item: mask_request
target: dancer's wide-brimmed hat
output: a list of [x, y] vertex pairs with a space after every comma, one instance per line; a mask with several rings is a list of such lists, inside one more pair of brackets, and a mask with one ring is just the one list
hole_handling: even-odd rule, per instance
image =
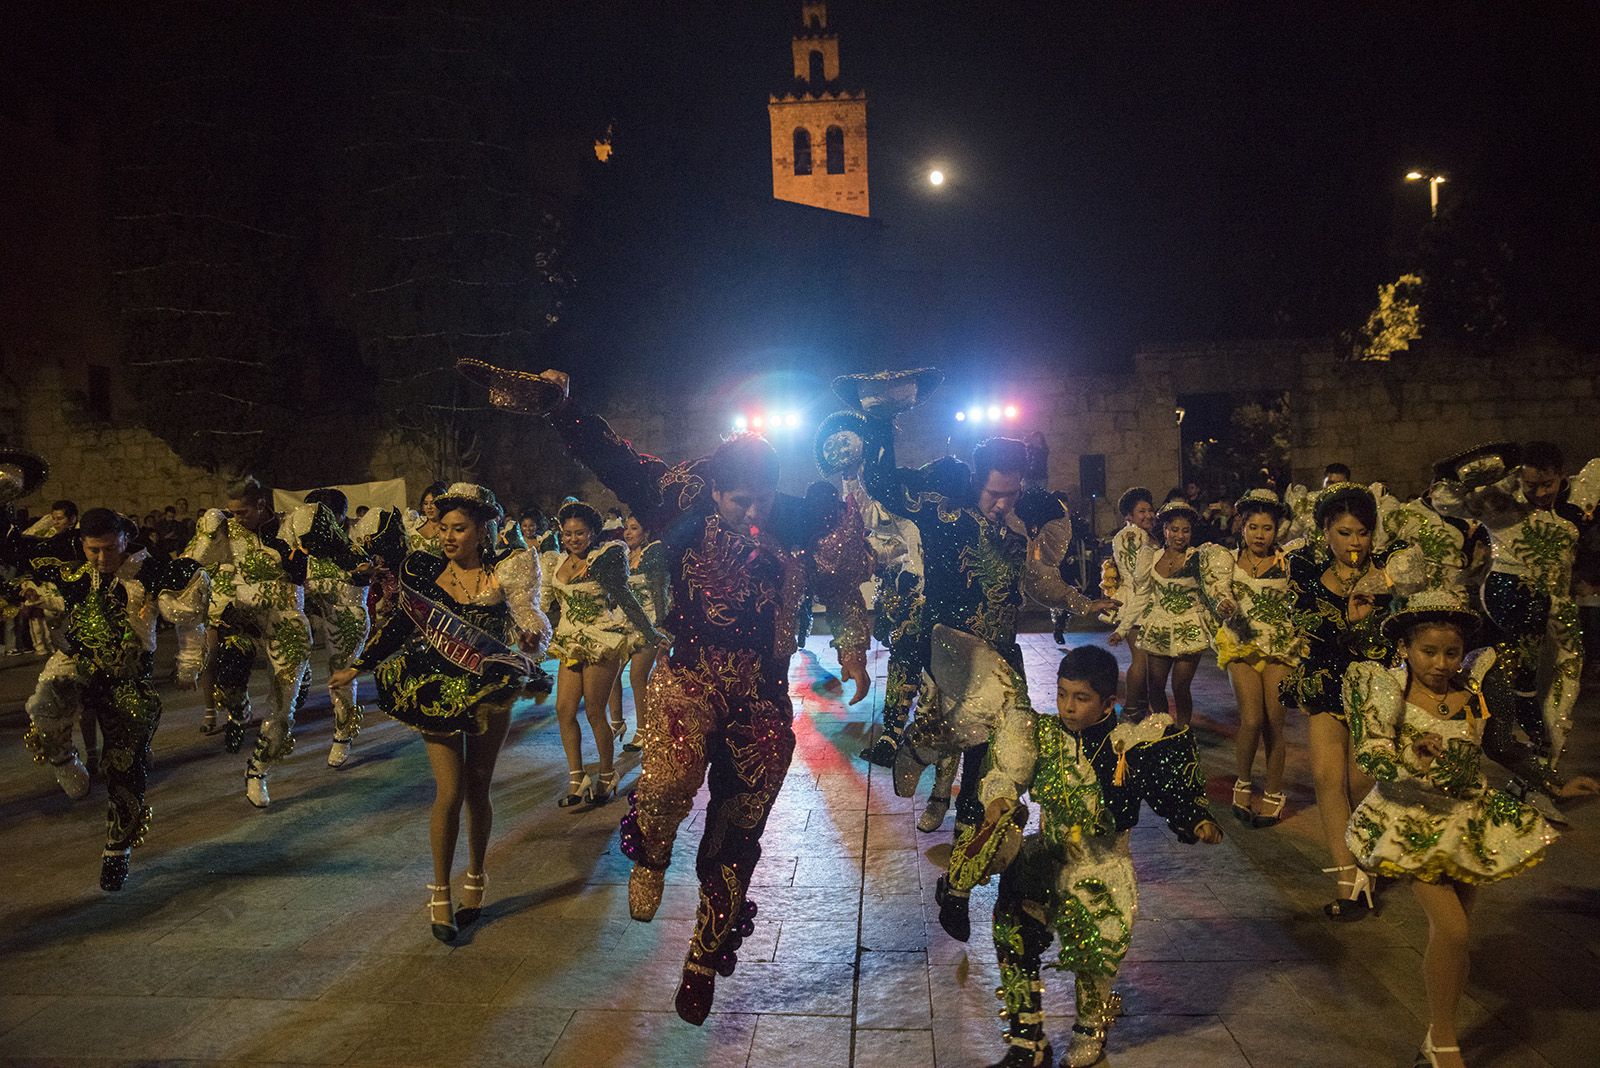
[[503, 518], [504, 512], [494, 493], [485, 487], [471, 483], [459, 482], [450, 485], [445, 491], [433, 499], [437, 514], [442, 517], [450, 510], [458, 508], [496, 520]]
[[1185, 500], [1174, 500], [1164, 504], [1156, 511], [1156, 521], [1159, 526], [1171, 519], [1180, 517], [1188, 519], [1193, 527], [1201, 522], [1201, 517], [1199, 512]]
[[835, 379], [832, 386], [837, 396], [851, 407], [876, 415], [892, 415], [909, 410], [924, 402], [943, 380], [943, 372], [934, 368], [913, 369], [846, 375]]
[[1469, 640], [1476, 634], [1481, 622], [1479, 614], [1468, 606], [1465, 591], [1441, 587], [1421, 591], [1408, 597], [1403, 607], [1391, 613], [1382, 624], [1383, 634], [1391, 640], [1399, 640], [1416, 625], [1431, 623], [1446, 623], [1459, 627]]
[[1327, 518], [1336, 506], [1343, 502], [1358, 499], [1364, 499], [1376, 509], [1376, 499], [1369, 488], [1353, 483], [1341, 483], [1315, 494], [1314, 521], [1318, 527], [1324, 526]]
[[47, 480], [49, 469], [48, 464], [37, 454], [17, 448], [0, 447], [0, 504], [4, 504], [32, 493]]
[[567, 394], [565, 387], [559, 383], [532, 373], [504, 368], [478, 359], [464, 358], [456, 360], [456, 369], [466, 378], [488, 388], [490, 404], [495, 407], [522, 414], [542, 415], [553, 411], [565, 401]]
[[858, 411], [839, 411], [828, 416], [821, 422], [814, 439], [814, 453], [817, 466], [825, 477], [833, 477], [859, 466], [863, 458], [865, 419]]
[[1438, 462], [1434, 466], [1435, 479], [1456, 481], [1471, 487], [1488, 485], [1503, 479], [1520, 461], [1520, 446], [1513, 442], [1496, 442], [1477, 445]]
[[1270, 513], [1280, 522], [1289, 516], [1289, 508], [1272, 489], [1262, 488], [1255, 488], [1246, 492], [1235, 504], [1235, 512], [1242, 512], [1246, 510], [1264, 510]]

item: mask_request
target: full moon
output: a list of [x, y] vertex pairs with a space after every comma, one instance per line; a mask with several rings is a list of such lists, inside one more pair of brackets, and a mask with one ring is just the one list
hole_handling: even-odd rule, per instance
[[945, 180], [945, 176], [943, 172], [939, 170], [932, 170], [929, 174], [928, 179], [931, 185], [938, 186], [942, 185]]

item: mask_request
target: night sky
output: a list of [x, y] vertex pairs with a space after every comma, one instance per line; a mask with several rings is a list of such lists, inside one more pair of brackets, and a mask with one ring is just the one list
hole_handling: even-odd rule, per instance
[[[1221, 3], [840, 3], [830, 4], [847, 82], [868, 87], [873, 212], [895, 257], [944, 268], [972, 289], [987, 315], [974, 334], [1095, 364], [1115, 363], [1139, 342], [1331, 334], [1360, 322], [1378, 285], [1410, 265], [1427, 213], [1427, 188], [1400, 179], [1414, 165], [1446, 172], [1445, 208], [1486, 225], [1513, 256], [1528, 323], [1592, 345], [1597, 231], [1595, 112], [1596, 9], [1592, 6], [1456, 5], [1237, 5]], [[565, 5], [551, 43], [564, 93], [599, 103], [617, 119], [621, 183], [649, 215], [694, 212], [696, 198], [719, 189], [763, 196], [770, 186], [764, 92], [782, 85], [798, 3], [758, 3], [699, 8], [692, 15], [596, 16]], [[934, 160], [954, 177], [936, 196], [920, 178]]]
[[[603, 168], [588, 158], [565, 188], [575, 285], [565, 324], [531, 360], [589, 355], [644, 367], [696, 356], [860, 364], [981, 361], [1003, 355], [1086, 368], [1118, 367], [1140, 343], [1335, 335], [1363, 320], [1377, 286], [1413, 265], [1427, 219], [1427, 188], [1400, 180], [1411, 166], [1446, 172], [1445, 211], [1497, 254], [1522, 333], [1546, 333], [1590, 349], [1600, 341], [1594, 286], [1600, 230], [1595, 201], [1598, 14], [1594, 4], [1456, 5], [839, 1], [829, 5], [847, 83], [868, 89], [873, 222], [815, 220], [816, 212], [771, 204], [766, 93], [786, 87], [798, 1], [744, 0], [721, 4], [495, 4], [527, 101], [508, 101], [582, 157], [589, 139], [614, 123], [617, 156]], [[259, 6], [166, 4], [123, 15], [38, 13], [19, 41], [55, 91], [89, 102], [127, 90], [128, 49], [155, 38], [203, 51], [219, 25]], [[302, 51], [268, 68], [337, 83], [346, 62], [318, 30], [337, 10], [273, 6], [278, 34], [262, 46]], [[811, 229], [842, 244], [836, 271], [812, 252], [786, 260], [785, 236]], [[905, 313], [918, 293], [930, 301], [935, 339], [865, 320]], [[921, 180], [936, 161], [952, 178], [936, 195]], [[877, 276], [893, 299], [863, 300], [859, 283]], [[251, 106], [272, 107], [267, 90]]]

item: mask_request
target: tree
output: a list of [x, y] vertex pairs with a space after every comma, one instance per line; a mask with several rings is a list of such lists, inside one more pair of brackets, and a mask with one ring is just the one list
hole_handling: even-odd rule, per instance
[[1378, 304], [1356, 336], [1356, 356], [1362, 360], [1387, 361], [1395, 354], [1407, 350], [1411, 343], [1422, 336], [1424, 319], [1419, 301], [1423, 290], [1423, 279], [1415, 274], [1403, 274], [1394, 282], [1378, 287]]
[[1189, 478], [1227, 499], [1241, 495], [1245, 490], [1269, 482], [1280, 489], [1286, 485], [1290, 464], [1291, 427], [1288, 396], [1284, 394], [1270, 399], [1254, 400], [1236, 405], [1229, 416], [1227, 432], [1218, 437], [1195, 441], [1191, 445], [1186, 470]]

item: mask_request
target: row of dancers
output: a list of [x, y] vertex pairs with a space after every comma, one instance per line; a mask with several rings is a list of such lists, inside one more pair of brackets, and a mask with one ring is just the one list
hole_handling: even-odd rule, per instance
[[[1431, 1063], [1455, 1065], [1454, 1005], [1465, 977], [1464, 925], [1473, 887], [1531, 865], [1555, 834], [1530, 799], [1594, 791], [1593, 779], [1556, 776], [1577, 683], [1570, 563], [1578, 525], [1592, 516], [1599, 464], [1544, 497], [1528, 492], [1542, 469], [1507, 445], [1475, 450], [1444, 463], [1429, 496], [1402, 504], [1376, 487], [1333, 487], [1288, 503], [1261, 489], [1240, 500], [1241, 547], [1189, 547], [1194, 509], [1130, 490], [1099, 600], [1062, 579], [1071, 524], [1064, 496], [1022, 486], [1027, 446], [1001, 437], [980, 444], [970, 466], [949, 456], [913, 469], [896, 463], [894, 416], [937, 384], [936, 371], [849, 376], [835, 385], [853, 409], [829, 418], [816, 439], [818, 466], [843, 480], [844, 495], [780, 495], [778, 455], [759, 436], [737, 435], [703, 458], [674, 466], [639, 451], [569, 397], [567, 377], [477, 366], [495, 405], [543, 414], [568, 447], [631, 511], [626, 544], [604, 542], [598, 512], [572, 501], [558, 514], [560, 551], [499, 530], [504, 516], [492, 491], [467, 482], [429, 490], [420, 517], [371, 512], [348, 533], [331, 497], [278, 516], [260, 485], [241, 482], [179, 558], [159, 564], [138, 551], [129, 522], [104, 508], [85, 512], [73, 545], [5, 533], [5, 557], [60, 589], [67, 621], [47, 700], [30, 700], [30, 744], [66, 787], [79, 781], [67, 705], [92, 706], [106, 731], [111, 810], [101, 885], [116, 890], [149, 823], [143, 780], [159, 704], [149, 680], [157, 615], [179, 627], [179, 678], [198, 677], [210, 647], [226, 746], [236, 752], [255, 725], [245, 792], [265, 808], [269, 769], [292, 749], [293, 714], [309, 676], [306, 600], [319, 573], [350, 604], [375, 602], [376, 631], [349, 622], [332, 676], [337, 767], [361, 726], [356, 677], [371, 671], [381, 710], [422, 734], [435, 778], [429, 923], [443, 941], [481, 915], [491, 821], [490, 782], [515, 699], [552, 688], [540, 662], [554, 655], [558, 714], [571, 777], [566, 807], [609, 802], [617, 789], [610, 699], [624, 662], [633, 670], [642, 771], [621, 824], [632, 916], [648, 923], [658, 907], [678, 828], [703, 782], [711, 795], [696, 861], [702, 896], [675, 1003], [684, 1020], [702, 1023], [757, 914], [748, 892], [763, 829], [795, 748], [787, 673], [806, 602], [826, 605], [842, 672], [865, 697], [869, 617], [861, 590], [875, 590], [877, 633], [889, 650], [882, 732], [862, 757], [893, 769], [895, 790], [910, 797], [927, 766], [938, 768], [923, 829], [938, 829], [955, 794], [956, 842], [938, 892], [944, 929], [965, 939], [971, 887], [1000, 875], [993, 929], [1007, 1023], [1005, 1066], [1053, 1059], [1042, 1013], [1041, 954], [1059, 935], [1062, 965], [1078, 974], [1078, 1014], [1063, 1064], [1088, 1065], [1100, 1058], [1119, 1003], [1111, 985], [1130, 938], [1137, 900], [1126, 837], [1145, 799], [1183, 841], [1220, 842], [1223, 830], [1206, 808], [1183, 686], [1201, 652], [1213, 648], [1239, 694], [1241, 763], [1232, 809], [1251, 828], [1282, 818], [1283, 703], [1310, 716], [1314, 781], [1339, 888], [1329, 918], [1359, 918], [1372, 908], [1372, 875], [1410, 877], [1442, 948], [1428, 952]], [[1134, 653], [1120, 715], [1116, 661], [1090, 646], [1062, 658], [1055, 716], [1031, 708], [1016, 630], [1024, 601], [1108, 620]], [[272, 669], [271, 705], [257, 722], [244, 684], [259, 651]], [[1481, 750], [1517, 771], [1526, 799], [1489, 789], [1477, 763]], [[44, 479], [42, 462], [15, 451], [0, 458], [0, 476], [29, 489]], [[451, 886], [463, 806], [469, 851], [458, 904]], [[595, 779], [583, 769], [580, 705], [600, 755]], [[1267, 774], [1259, 806], [1250, 787], [1255, 750], [1265, 741]], [[1040, 832], [1026, 836], [1025, 794], [1041, 809]], [[1464, 594], [1480, 582], [1483, 615]], [[1473, 570], [1482, 543], [1488, 572]]]

